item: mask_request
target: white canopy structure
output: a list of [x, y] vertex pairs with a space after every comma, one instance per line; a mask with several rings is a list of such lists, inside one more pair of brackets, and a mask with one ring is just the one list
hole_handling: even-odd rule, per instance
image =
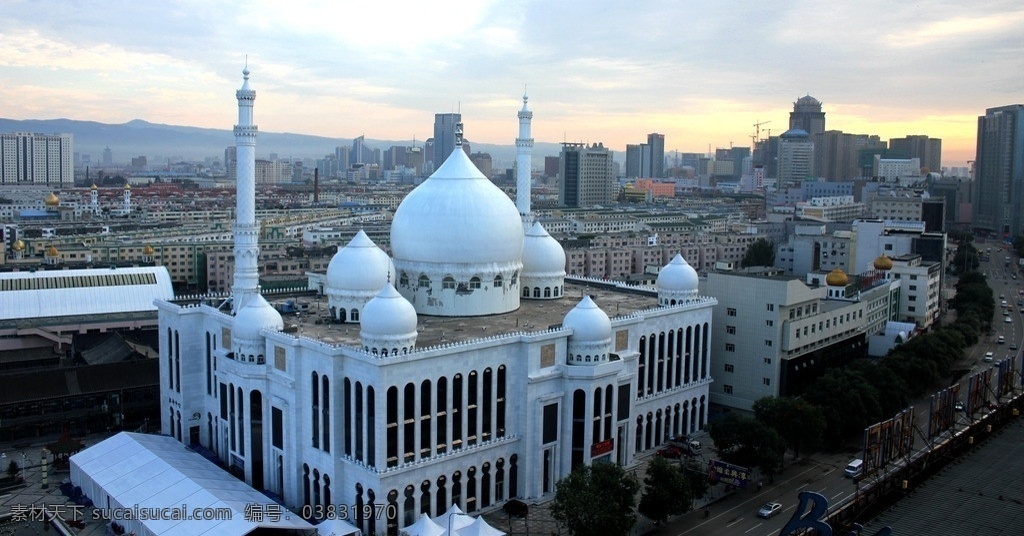
[[105, 269], [52, 270], [26, 272], [10, 272], [0, 273], [0, 307], [6, 319], [38, 318], [135, 312], [156, 312], [155, 299], [169, 300], [174, 298], [170, 275], [164, 266], [154, 267], [132, 267]]
[[[275, 529], [284, 533], [290, 531], [312, 531], [312, 525], [180, 443], [171, 437], [122, 432], [70, 457], [70, 478], [94, 504], [97, 509], [120, 509], [122, 517], [129, 511], [134, 518], [117, 521], [129, 532], [151, 535], [246, 535], [258, 530]], [[197, 515], [213, 519], [191, 519]]]
[[473, 522], [457, 531], [458, 536], [505, 536], [506, 533], [488, 525], [482, 516], [476, 518]]
[[362, 536], [361, 530], [353, 525], [344, 520], [338, 519], [330, 519], [322, 522], [315, 527], [317, 536]]
[[[435, 523], [440, 526], [446, 531], [451, 528], [452, 532], [457, 534], [460, 529], [469, 525], [473, 521], [472, 517], [464, 513], [454, 502], [445, 513], [434, 519]], [[445, 536], [451, 536], [446, 534]]]
[[421, 513], [421, 515], [414, 524], [401, 529], [401, 534], [408, 536], [440, 536], [446, 532], [446, 529], [438, 525], [433, 521], [425, 513]]

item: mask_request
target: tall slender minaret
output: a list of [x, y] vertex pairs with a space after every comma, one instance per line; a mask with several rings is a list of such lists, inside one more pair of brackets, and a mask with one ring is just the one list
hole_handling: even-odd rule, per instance
[[260, 294], [258, 272], [259, 246], [258, 242], [260, 227], [255, 217], [255, 144], [257, 136], [257, 127], [253, 121], [253, 108], [255, 97], [255, 91], [249, 87], [249, 71], [246, 67], [243, 71], [244, 82], [241, 88], [235, 92], [238, 103], [238, 123], [233, 127], [236, 140], [237, 175], [236, 186], [236, 219], [234, 229], [234, 255], [235, 259], [234, 278], [232, 290], [233, 297], [232, 312], [237, 313], [254, 296]]
[[519, 124], [519, 135], [516, 139], [517, 154], [516, 158], [517, 176], [516, 180], [517, 188], [516, 205], [524, 224], [524, 228], [529, 228], [531, 223], [531, 183], [532, 161], [532, 148], [535, 142], [531, 136], [531, 122], [533, 114], [527, 107], [528, 96], [523, 94], [523, 108], [518, 112]]

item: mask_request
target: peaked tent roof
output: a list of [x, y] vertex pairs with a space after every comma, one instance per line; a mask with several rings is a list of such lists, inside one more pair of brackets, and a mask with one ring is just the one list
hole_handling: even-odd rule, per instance
[[171, 437], [122, 432], [71, 457], [71, 478], [87, 495], [101, 488], [114, 501], [125, 507], [154, 508], [185, 504], [190, 508], [230, 508], [230, 519], [216, 520], [139, 520], [153, 534], [193, 534], [197, 535], [248, 534], [258, 529], [282, 529], [309, 530], [314, 526], [282, 507], [280, 518], [275, 521], [266, 515], [261, 523], [247, 520], [245, 514], [248, 504], [274, 505], [269, 498], [223, 470]]

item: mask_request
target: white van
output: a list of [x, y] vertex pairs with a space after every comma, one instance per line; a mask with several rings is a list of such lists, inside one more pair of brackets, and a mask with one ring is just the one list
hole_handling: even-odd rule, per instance
[[854, 478], [860, 475], [863, 471], [863, 466], [864, 462], [860, 459], [854, 459], [847, 465], [844, 472], [847, 477]]

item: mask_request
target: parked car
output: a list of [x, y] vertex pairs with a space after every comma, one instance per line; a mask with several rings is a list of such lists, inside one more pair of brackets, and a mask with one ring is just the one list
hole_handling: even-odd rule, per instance
[[675, 446], [670, 445], [660, 449], [655, 453], [659, 456], [670, 459], [680, 459], [683, 455], [683, 450]]
[[757, 516], [763, 518], [768, 519], [781, 512], [783, 507], [781, 503], [775, 502], [770, 502], [763, 505], [758, 511]]
[[987, 352], [986, 352], [983, 358], [984, 363], [985, 362], [992, 362], [994, 358], [994, 353], [991, 351]]
[[1017, 345], [1015, 343], [1011, 343], [1009, 347], [1009, 349], [1014, 351], [1018, 349]]

